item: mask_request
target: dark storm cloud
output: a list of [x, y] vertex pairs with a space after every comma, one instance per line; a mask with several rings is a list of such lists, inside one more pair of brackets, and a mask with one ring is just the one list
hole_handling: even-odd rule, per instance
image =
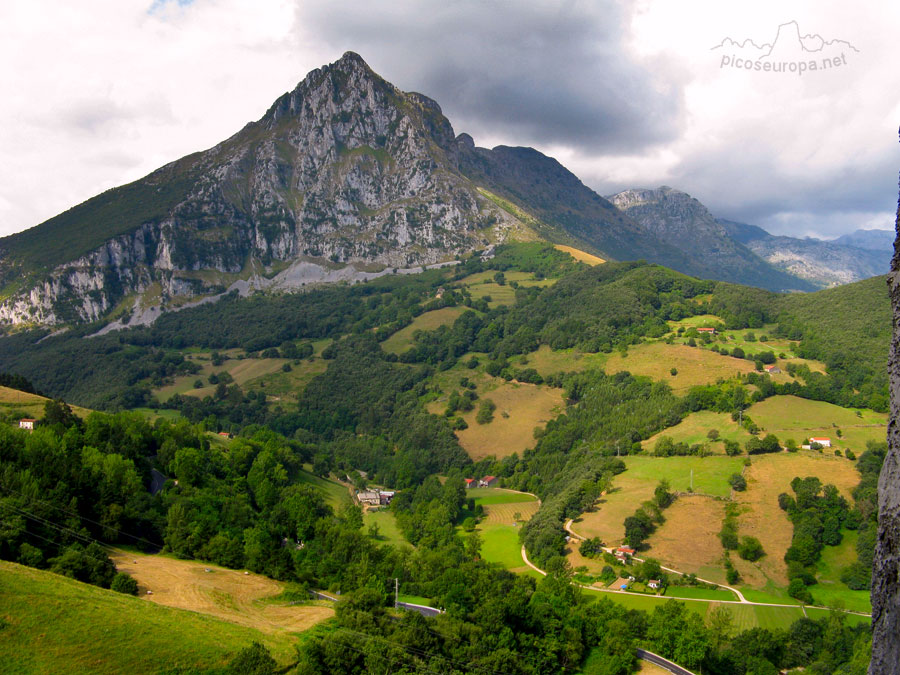
[[629, 60], [623, 41], [626, 18], [617, 3], [543, 3], [535, 4], [461, 1], [440, 5], [430, 2], [374, 3], [349, 12], [337, 2], [303, 3], [301, 12], [306, 30], [338, 50], [355, 50], [379, 73], [401, 88], [418, 90], [438, 101], [458, 132], [470, 132], [478, 143], [480, 134], [508, 138], [516, 144], [566, 145], [588, 152], [638, 152], [677, 136], [682, 108], [679, 89], [667, 81], [665, 75]]
[[896, 208], [897, 174], [893, 148], [887, 148], [861, 166], [850, 164], [830, 169], [811, 166], [804, 172], [795, 167], [790, 173], [777, 165], [776, 157], [766, 154], [736, 156], [731, 148], [726, 147], [717, 152], [686, 158], [679, 167], [672, 183], [702, 201], [715, 216], [762, 226], [774, 234], [802, 236], [808, 231], [825, 237], [836, 236], [855, 229], [863, 214], [885, 213], [885, 222], [871, 223], [868, 227], [891, 228], [893, 220], [891, 215]]

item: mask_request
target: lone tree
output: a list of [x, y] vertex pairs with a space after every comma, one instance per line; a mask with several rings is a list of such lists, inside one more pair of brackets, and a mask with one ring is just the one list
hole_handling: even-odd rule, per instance
[[127, 573], [119, 571], [113, 579], [110, 586], [111, 590], [125, 594], [136, 595], [138, 594], [138, 585], [136, 580]]

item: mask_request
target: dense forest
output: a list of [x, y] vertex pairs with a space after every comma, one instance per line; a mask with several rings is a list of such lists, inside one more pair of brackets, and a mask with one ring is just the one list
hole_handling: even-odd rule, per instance
[[[741, 413], [752, 403], [780, 393], [883, 410], [888, 396], [877, 351], [888, 346], [879, 329], [861, 349], [849, 348], [859, 314], [888, 307], [870, 281], [803, 299], [688, 277], [647, 263], [610, 263], [590, 268], [545, 245], [502, 247], [493, 259], [473, 258], [451, 268], [287, 295], [236, 296], [161, 317], [155, 325], [94, 336], [97, 325], [57, 334], [23, 332], [0, 338], [0, 382], [114, 413], [94, 413], [81, 422], [59, 401], [50, 401], [43, 425], [31, 433], [0, 425], [0, 556], [108, 587], [114, 582], [105, 546], [125, 543], [250, 570], [305, 586], [342, 592], [335, 632], [304, 643], [298, 672], [349, 673], [388, 669], [544, 673], [578, 669], [593, 650], [592, 673], [628, 673], [634, 669], [634, 647], [642, 644], [708, 673], [775, 672], [776, 668], [807, 666], [814, 672], [861, 672], [868, 636], [835, 616], [818, 621], [804, 619], [785, 633], [753, 629], [725, 639], [677, 602], [648, 614], [588, 600], [571, 584], [562, 522], [585, 511], [625, 468], [620, 456], [640, 451], [641, 442], [699, 409], [732, 413], [752, 432], [753, 422]], [[624, 372], [593, 370], [542, 377], [515, 358], [545, 346], [589, 353], [620, 351], [669, 333], [668, 321], [715, 313], [728, 329], [753, 329], [774, 323], [778, 335], [799, 341], [800, 353], [827, 363], [827, 375], [798, 369], [796, 383], [776, 384], [759, 372], [674, 394], [668, 385]], [[521, 454], [472, 464], [454, 434], [454, 410], [477, 403], [465, 391], [450, 398], [449, 415], [430, 414], [425, 406], [440, 394], [434, 376], [464, 359], [491, 376], [553, 386], [563, 392], [564, 410], [535, 435], [534, 446]], [[242, 358], [307, 357], [312, 339], [332, 339], [321, 356], [328, 364], [289, 405], [223, 380], [209, 397], [175, 395], [163, 405], [181, 413], [181, 422], [155, 421], [122, 410], [147, 405], [160, 408], [150, 391], [176, 376], [197, 374], [199, 366], [182, 351], [240, 349]], [[789, 562], [796, 597], [803, 597], [817, 554], [843, 526], [860, 528], [860, 547], [872, 546], [879, 448], [873, 447], [859, 459], [863, 477], [851, 507], [829, 488], [801, 479], [783, 501], [795, 529]], [[549, 575], [539, 582], [484, 563], [477, 535], [457, 536], [457, 526], [473, 514], [461, 478], [491, 472], [508, 487], [538, 494], [543, 504], [520, 535], [529, 555]], [[415, 548], [405, 551], [382, 545], [363, 531], [361, 511], [348, 503], [336, 512], [305, 479], [304, 464], [320, 475], [365, 472], [373, 482], [400, 489], [392, 506], [399, 528]], [[557, 281], [546, 286], [516, 284], [514, 304], [493, 306], [457, 283], [472, 273], [490, 271], [498, 281], [512, 269]], [[399, 355], [382, 350], [381, 342], [421, 313], [449, 306], [461, 307], [461, 315], [450, 325], [414, 334], [411, 346]], [[436, 619], [388, 617], [389, 579], [449, 610]], [[868, 585], [866, 554], [845, 573], [856, 588]], [[836, 296], [848, 322], [814, 320]], [[635, 513], [630, 531], [639, 545], [655, 516]], [[151, 468], [178, 480], [155, 495], [148, 492]], [[237, 434], [225, 452], [207, 433], [221, 428]], [[688, 454], [697, 449], [658, 442], [658, 454]], [[766, 452], [778, 439], [761, 438], [747, 452]]]
[[[83, 423], [51, 401], [51, 421], [31, 433], [2, 426], [0, 436], [0, 557], [128, 592], [127, 579], [118, 579], [106, 552], [109, 544], [127, 544], [255, 571], [305, 587], [327, 588], [345, 595], [330, 630], [302, 643], [295, 670], [299, 673], [364, 673], [384, 671], [556, 673], [576, 669], [590, 656], [586, 673], [633, 673], [636, 646], [644, 645], [689, 667], [712, 673], [776, 672], [776, 668], [806, 666], [816, 673], [864, 673], [870, 647], [866, 628], [850, 628], [838, 612], [819, 620], [801, 619], [786, 632], [757, 629], [736, 633], [725, 613], [708, 626], [680, 602], [670, 601], [649, 613], [623, 609], [608, 600], [591, 600], [570, 582], [572, 573], [562, 558], [547, 559], [548, 576], [537, 582], [481, 561], [479, 536], [457, 537], [454, 527], [469, 509], [461, 473], [451, 471], [443, 484], [433, 476], [398, 496], [393, 507], [400, 525], [417, 547], [406, 551], [378, 543], [363, 532], [362, 512], [349, 502], [336, 514], [315, 489], [296, 480], [312, 449], [262, 428], [234, 440], [227, 452], [210, 444], [201, 427], [160, 421], [150, 426], [141, 415], [92, 413]], [[433, 598], [447, 612], [429, 620], [410, 612], [397, 621], [389, 615], [390, 581], [396, 576], [408, 591]], [[179, 480], [154, 496], [147, 491], [149, 466], [156, 464]], [[236, 663], [251, 659], [272, 671], [273, 664], [257, 646], [237, 656]], [[608, 458], [598, 471], [616, 471], [616, 458]]]

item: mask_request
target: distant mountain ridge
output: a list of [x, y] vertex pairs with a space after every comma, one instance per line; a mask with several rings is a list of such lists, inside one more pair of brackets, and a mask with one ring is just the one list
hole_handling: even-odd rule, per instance
[[734, 239], [741, 242], [760, 257], [779, 269], [809, 281], [822, 288], [849, 283], [887, 273], [893, 252], [893, 233], [886, 230], [859, 230], [831, 241], [809, 238], [798, 238], [772, 235], [761, 228], [722, 219], [717, 220]]
[[761, 258], [728, 232], [702, 203], [684, 192], [665, 186], [654, 189], [629, 189], [608, 197], [611, 202], [653, 234], [685, 252], [691, 251], [694, 264], [687, 272], [695, 276], [731, 281], [782, 291], [807, 291], [816, 289], [815, 285], [788, 272], [776, 268]]

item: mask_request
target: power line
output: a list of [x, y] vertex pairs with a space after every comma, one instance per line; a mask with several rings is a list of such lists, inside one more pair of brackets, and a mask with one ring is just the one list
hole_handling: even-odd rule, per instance
[[138, 542], [142, 542], [157, 548], [163, 548], [164, 544], [154, 542], [93, 520], [85, 516], [52, 503], [41, 500], [33, 497], [29, 497], [7, 486], [0, 483], [1, 488], [24, 499], [39, 503], [62, 512], [72, 517], [76, 517], [87, 522], [110, 531], [114, 532], [119, 535], [123, 535], [132, 539]]

